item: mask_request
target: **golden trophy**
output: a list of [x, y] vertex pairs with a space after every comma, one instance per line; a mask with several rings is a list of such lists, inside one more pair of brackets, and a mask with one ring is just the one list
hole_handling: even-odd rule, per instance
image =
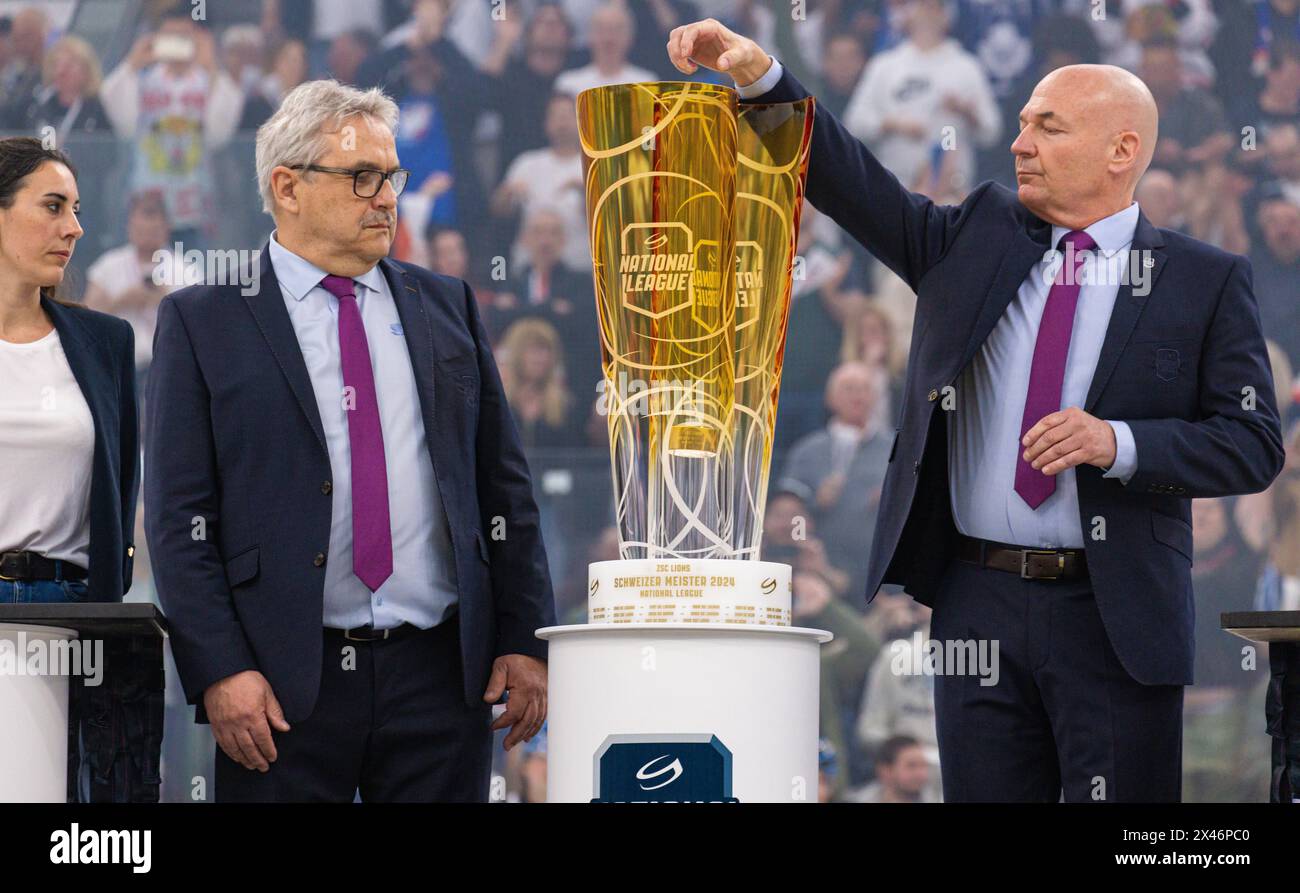
[[601, 408], [607, 418], [621, 559], [591, 564], [589, 575], [590, 623], [721, 623], [789, 626], [792, 585], [789, 565], [761, 561], [761, 536], [795, 254], [814, 110], [812, 97], [793, 103], [740, 105], [735, 90], [702, 82], [652, 82], [586, 89], [576, 98], [604, 376]]

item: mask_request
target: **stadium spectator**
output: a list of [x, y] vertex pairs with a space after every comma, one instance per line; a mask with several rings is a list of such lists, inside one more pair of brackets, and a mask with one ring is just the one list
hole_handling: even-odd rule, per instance
[[[857, 741], [873, 758], [890, 737], [906, 734], [918, 741], [927, 760], [933, 769], [939, 767], [933, 696], [933, 676], [924, 672], [926, 639], [929, 631], [930, 610], [914, 602], [906, 595], [890, 595], [882, 593], [873, 604], [872, 614], [878, 616], [884, 645], [869, 670], [855, 729]], [[936, 770], [932, 784], [937, 788], [940, 782]]]
[[1290, 199], [1279, 191], [1272, 191], [1262, 200], [1257, 211], [1257, 222], [1262, 237], [1251, 252], [1254, 288], [1264, 332], [1283, 349], [1293, 367], [1300, 365], [1300, 204]]
[[[628, 53], [628, 60], [634, 66], [655, 72], [654, 79], [677, 80], [680, 76], [668, 61], [663, 49], [667, 43], [670, 32], [681, 23], [698, 20], [701, 16], [699, 5], [695, 0], [617, 0], [632, 17], [634, 34], [638, 37], [631, 44]], [[739, 6], [745, 4], [748, 0], [736, 0]]]
[[308, 71], [307, 47], [302, 41], [293, 39], [283, 42], [275, 51], [270, 69], [262, 83], [261, 94], [273, 107], [277, 107], [285, 95], [307, 79]]
[[907, 39], [899, 46], [873, 57], [845, 112], [844, 125], [870, 147], [877, 158], [909, 188], [926, 190], [946, 177], [954, 190], [966, 191], [974, 184], [975, 146], [989, 146], [1001, 135], [1001, 117], [987, 79], [977, 60], [948, 35], [951, 7], [943, 0], [908, 0]]
[[817, 803], [828, 803], [833, 801], [835, 788], [841, 774], [839, 768], [837, 755], [834, 745], [824, 737], [819, 739], [818, 757], [819, 775], [818, 794]]
[[851, 579], [848, 573], [832, 564], [828, 557], [824, 542], [816, 536], [816, 519], [808, 504], [813, 495], [803, 483], [792, 479], [779, 479], [768, 498], [764, 515], [761, 548], [761, 560], [789, 564], [795, 572], [815, 575], [826, 582], [835, 598], [843, 600], [853, 599], [856, 594], [851, 589]]
[[911, 736], [899, 735], [885, 740], [879, 748], [875, 768], [875, 780], [864, 788], [845, 797], [846, 801], [860, 803], [914, 803], [933, 802], [933, 769], [919, 741]]
[[1215, 160], [1186, 168], [1180, 182], [1186, 216], [1186, 231], [1194, 237], [1236, 254], [1244, 254], [1249, 251], [1250, 241], [1247, 229], [1244, 200], [1256, 185], [1256, 179], [1242, 170], [1235, 160], [1239, 155], [1224, 161]]
[[522, 57], [509, 60], [500, 75], [490, 78], [491, 106], [501, 115], [500, 160], [503, 167], [508, 166], [522, 152], [543, 147], [547, 140], [545, 123], [556, 78], [572, 61], [572, 26], [559, 4], [541, 3], [528, 21], [524, 35]]
[[263, 93], [265, 79], [266, 45], [263, 33], [258, 27], [251, 24], [240, 24], [229, 27], [223, 34], [220, 41], [222, 66], [228, 76], [243, 92], [243, 105], [238, 130], [243, 131], [255, 130], [270, 117], [274, 109]]
[[823, 72], [824, 88], [818, 93], [817, 100], [827, 108], [838, 118], [842, 118], [855, 91], [860, 84], [866, 68], [867, 56], [860, 38], [852, 33], [842, 33], [829, 36], [823, 60]]
[[473, 244], [488, 244], [485, 188], [475, 165], [474, 132], [488, 95], [484, 80], [458, 47], [446, 35], [448, 0], [419, 0], [415, 27], [403, 43], [388, 49], [362, 65], [357, 75], [363, 86], [380, 86], [398, 101], [401, 114], [396, 144], [403, 166], [411, 170], [411, 194], [402, 208], [409, 212], [410, 200], [417, 195], [432, 199], [424, 221], [408, 221], [417, 235], [431, 225], [454, 226], [464, 231]]
[[882, 430], [893, 428], [898, 410], [902, 401], [902, 391], [911, 325], [911, 313], [907, 314], [907, 337], [901, 338], [896, 334], [897, 320], [901, 314], [876, 300], [855, 306], [846, 326], [840, 356], [841, 362], [857, 362], [882, 371], [887, 385], [877, 406], [873, 424]]
[[1248, 101], [1238, 101], [1228, 107], [1236, 109], [1238, 130], [1248, 125], [1256, 129], [1257, 139], [1265, 139], [1275, 127], [1300, 122], [1300, 40], [1292, 38], [1273, 41], [1268, 55], [1269, 63], [1263, 79], [1263, 87]]
[[[499, 217], [517, 221], [535, 208], [545, 206], [557, 211], [562, 219], [564, 238], [561, 260], [573, 270], [590, 269], [591, 259], [586, 223], [585, 188], [573, 97], [558, 92], [548, 99], [546, 121], [547, 147], [522, 152], [510, 165], [491, 199], [490, 209]], [[512, 249], [513, 266], [529, 262], [527, 250], [519, 238]]]
[[[1024, 74], [1030, 69], [1035, 57], [1035, 23], [1055, 14], [1060, 0], [956, 0], [956, 23], [954, 34], [965, 48], [977, 58], [988, 78], [993, 93], [1000, 100], [1012, 94]], [[1015, 101], [1024, 101], [1021, 94]]]
[[799, 438], [821, 427], [826, 419], [823, 402], [825, 385], [838, 360], [838, 352], [826, 346], [839, 344], [845, 326], [856, 310], [868, 300], [864, 291], [846, 286], [864, 274], [855, 275], [855, 259], [851, 250], [841, 246], [842, 232], [805, 201], [802, 214], [796, 257], [781, 389], [781, 400], [775, 435], [777, 448], [783, 450]]
[[327, 56], [328, 72], [329, 76], [345, 84], [356, 85], [358, 72], [363, 62], [379, 48], [379, 37], [368, 27], [356, 27], [337, 35], [331, 42]]
[[1255, 0], [1254, 7], [1255, 12], [1253, 34], [1251, 64], [1252, 72], [1257, 76], [1262, 76], [1267, 70], [1270, 52], [1277, 41], [1291, 38], [1300, 40], [1300, 0]]
[[538, 318], [525, 318], [515, 322], [504, 332], [497, 350], [506, 397], [514, 416], [521, 442], [526, 449], [575, 446], [576, 425], [573, 414], [574, 400], [567, 387], [564, 361], [560, 339], [553, 326]]
[[880, 652], [881, 642], [865, 625], [858, 606], [836, 598], [829, 583], [819, 574], [796, 570], [792, 580], [792, 625], [829, 630], [835, 638], [820, 650], [820, 735], [831, 743], [837, 753], [840, 767], [847, 770], [835, 781], [834, 792], [842, 790], [851, 778], [855, 761], [851, 748], [854, 717], [868, 670]]
[[616, 3], [606, 3], [591, 14], [588, 44], [592, 60], [590, 64], [563, 72], [556, 78], [554, 90], [575, 96], [583, 90], [601, 86], [659, 80], [653, 71], [630, 64], [627, 59], [635, 37], [633, 17], [626, 8]]
[[[479, 304], [481, 314], [487, 314], [497, 299], [495, 284], [489, 285], [489, 280], [484, 279], [480, 266], [471, 258], [467, 242], [463, 233], [453, 227], [434, 227], [426, 232], [423, 255], [418, 259], [412, 257], [411, 261], [427, 267], [435, 272], [462, 279], [469, 283]], [[494, 336], [492, 342], [497, 343]]]
[[43, 133], [50, 127], [59, 145], [64, 144], [70, 134], [111, 134], [111, 125], [98, 97], [103, 75], [99, 60], [93, 48], [83, 38], [66, 36], [56, 42], [45, 55], [43, 65], [43, 80], [23, 114], [19, 127], [29, 132]]
[[1208, 51], [1218, 27], [1218, 21], [1211, 7], [1211, 0], [1182, 0], [1176, 8], [1162, 0], [1122, 0], [1123, 17], [1109, 16], [1100, 20], [1093, 15], [1086, 16], [1104, 47], [1104, 61], [1133, 71], [1139, 70], [1144, 47], [1151, 43], [1169, 43], [1177, 49], [1187, 86], [1209, 87], [1213, 86], [1214, 70]]
[[798, 481], [812, 493], [812, 510], [832, 564], [851, 573], [853, 590], [864, 588], [868, 554], [861, 544], [869, 541], [875, 526], [877, 508], [894, 432], [879, 425], [876, 415], [885, 381], [884, 371], [857, 363], [844, 363], [833, 372], [826, 386], [825, 401], [832, 417], [823, 430], [809, 434], [792, 447], [780, 479]]
[[50, 22], [45, 12], [39, 6], [29, 6], [19, 10], [12, 18], [7, 43], [8, 61], [0, 72], [0, 129], [14, 129], [23, 127], [23, 114], [31, 104], [43, 80], [45, 47], [50, 31]]
[[193, 246], [201, 242], [201, 227], [212, 217], [214, 180], [210, 168], [210, 153], [230, 140], [240, 120], [243, 97], [238, 85], [218, 68], [212, 35], [184, 13], [167, 16], [157, 32], [140, 36], [126, 59], [104, 80], [100, 97], [117, 134], [133, 143], [130, 191], [157, 189], [164, 195], [176, 239]]
[[1177, 45], [1170, 37], [1150, 41], [1142, 49], [1139, 73], [1155, 98], [1159, 113], [1159, 131], [1153, 163], [1178, 173], [1190, 166], [1222, 160], [1234, 141], [1228, 131], [1223, 110], [1215, 96], [1204, 88], [1186, 86], [1183, 74], [1183, 65]]
[[157, 191], [149, 191], [132, 196], [129, 206], [126, 244], [103, 253], [88, 269], [84, 302], [87, 306], [113, 314], [130, 322], [135, 332], [135, 356], [141, 399], [144, 392], [143, 385], [152, 356], [152, 346], [158, 304], [165, 295], [186, 285], [202, 281], [203, 271], [187, 264], [184, 256], [173, 252], [172, 236], [164, 200]]
[[1280, 192], [1294, 204], [1300, 205], [1300, 118], [1293, 122], [1277, 126], [1270, 130], [1264, 140], [1263, 149], [1269, 172], [1274, 179], [1273, 184]]
[[1260, 543], [1266, 562], [1256, 587], [1253, 609], [1267, 611], [1300, 610], [1300, 423], [1291, 427], [1287, 440], [1287, 460], [1283, 472], [1263, 494], [1254, 494], [1259, 497], [1253, 506], [1259, 521], [1253, 527], [1254, 539]]
[[1249, 731], [1256, 717], [1249, 691], [1265, 680], [1267, 674], [1243, 664], [1243, 641], [1219, 628], [1221, 612], [1251, 610], [1256, 579], [1262, 567], [1262, 557], [1248, 546], [1233, 520], [1231, 499], [1193, 499], [1192, 520], [1194, 539], [1193, 583], [1196, 600], [1196, 649], [1194, 669], [1195, 684], [1186, 690], [1184, 704], [1183, 802], [1204, 802], [1254, 800], [1266, 795], [1267, 744]]
[[1186, 218], [1179, 181], [1167, 170], [1153, 167], [1146, 172], [1135, 189], [1134, 198], [1155, 227], [1186, 231]]
[[536, 206], [526, 215], [521, 236], [523, 254], [530, 259], [524, 264], [510, 266], [510, 274], [504, 281], [486, 321], [490, 333], [500, 333], [523, 316], [542, 318], [554, 327], [561, 340], [566, 363], [575, 393], [590, 395], [599, 376], [599, 341], [590, 273], [578, 273], [563, 265], [561, 254], [566, 238], [566, 216], [546, 206]]

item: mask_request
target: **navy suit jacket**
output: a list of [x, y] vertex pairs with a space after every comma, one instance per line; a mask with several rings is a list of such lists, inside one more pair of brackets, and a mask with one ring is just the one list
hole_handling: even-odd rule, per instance
[[89, 512], [88, 598], [100, 602], [120, 602], [132, 584], [135, 520], [139, 483], [139, 447], [135, 377], [134, 332], [129, 322], [76, 304], [64, 304], [42, 297], [40, 304], [53, 321], [72, 372], [87, 403], [95, 425]]
[[[323, 590], [331, 524], [331, 468], [312, 384], [266, 248], [262, 249], [257, 293], [244, 296], [238, 284], [190, 286], [167, 297], [159, 307], [148, 393], [145, 481], [146, 530], [161, 603], [168, 617], [173, 650], [188, 703], [198, 704], [197, 721], [206, 721], [201, 698], [212, 682], [252, 668], [265, 675], [290, 722], [310, 716], [318, 695], [322, 654]], [[533, 631], [554, 622], [553, 596], [530, 476], [473, 294], [463, 281], [386, 259], [379, 263], [396, 303], [415, 374], [427, 444], [447, 517], [453, 550], [466, 704], [480, 704], [494, 658], [511, 652], [545, 659], [546, 648]], [[498, 541], [485, 533], [497, 515], [505, 519], [507, 537]]]
[[[1284, 454], [1271, 372], [1252, 289], [1249, 261], [1172, 231], [1158, 229], [1140, 214], [1131, 250], [1149, 253], [1150, 291], [1120, 286], [1083, 410], [1099, 418], [1127, 421], [1136, 443], [1137, 470], [1126, 485], [1088, 464], [1075, 469], [1089, 571], [1101, 617], [1117, 656], [1131, 676], [1143, 684], [1192, 683], [1194, 610], [1190, 568], [1194, 554], [1189, 499], [1256, 492], [1266, 488], [1282, 468]], [[918, 296], [902, 408], [880, 500], [867, 577], [868, 602], [883, 582], [899, 584], [918, 601], [929, 605], [956, 543], [947, 465], [947, 417], [939, 399], [977, 352], [1033, 267], [1050, 248], [1051, 226], [1025, 208], [1015, 193], [995, 183], [980, 183], [959, 206], [941, 206], [906, 189], [820, 104], [816, 109], [805, 195], [910, 286]], [[773, 89], [746, 102], [789, 102], [810, 95], [787, 70]]]

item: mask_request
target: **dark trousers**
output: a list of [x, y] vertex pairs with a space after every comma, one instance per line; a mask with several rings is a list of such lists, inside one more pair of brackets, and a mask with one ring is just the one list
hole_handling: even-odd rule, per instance
[[998, 642], [998, 682], [984, 687], [976, 674], [935, 676], [936, 721], [945, 801], [1057, 801], [1082, 802], [1178, 802], [1181, 790], [1182, 685], [1143, 686], [1128, 675], [1119, 662], [1103, 626], [1089, 580], [1024, 580], [1017, 575], [953, 559], [945, 572], [934, 605], [930, 637], [935, 641], [964, 640]]
[[491, 758], [491, 705], [467, 706], [464, 700], [457, 620], [454, 616], [436, 627], [392, 640], [358, 643], [325, 633], [320, 693], [312, 714], [285, 733], [273, 732], [278, 755], [267, 773], [243, 768], [217, 747], [215, 757], [215, 792], [218, 802], [353, 802], [358, 791], [362, 800], [392, 802], [487, 801]]

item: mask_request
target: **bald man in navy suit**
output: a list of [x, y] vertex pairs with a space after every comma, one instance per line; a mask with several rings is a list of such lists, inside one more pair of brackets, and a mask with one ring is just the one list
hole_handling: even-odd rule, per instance
[[[867, 576], [868, 602], [882, 583], [895, 583], [933, 610], [932, 633], [946, 657], [935, 678], [936, 721], [946, 801], [1175, 801], [1180, 798], [1182, 689], [1193, 681], [1192, 498], [1259, 492], [1280, 472], [1284, 455], [1272, 379], [1246, 259], [1149, 224], [1132, 195], [1151, 159], [1158, 130], [1156, 105], [1144, 83], [1120, 68], [1081, 64], [1045, 76], [1024, 106], [1013, 145], [1018, 190], [982, 182], [958, 205], [942, 206], [905, 189], [824, 107], [816, 110], [806, 195], [918, 294], [900, 427], [890, 454]], [[667, 52], [679, 70], [692, 74], [700, 65], [732, 74], [743, 102], [789, 102], [809, 95], [793, 76], [751, 40], [707, 19], [673, 30]], [[949, 125], [960, 140], [969, 126], [960, 97], [948, 97], [952, 119], [933, 122], [935, 141]]]

